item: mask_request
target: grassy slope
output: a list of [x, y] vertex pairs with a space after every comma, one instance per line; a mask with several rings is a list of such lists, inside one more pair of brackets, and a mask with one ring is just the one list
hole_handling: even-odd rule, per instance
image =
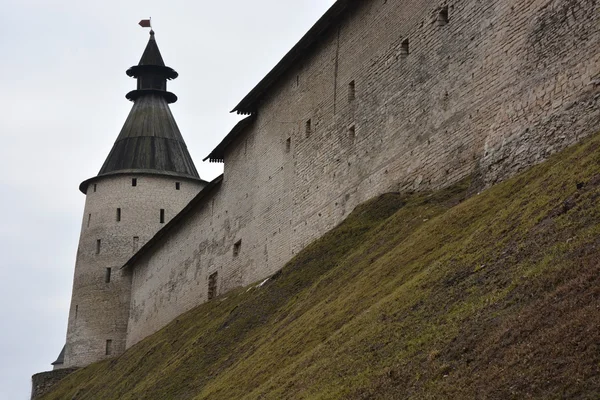
[[116, 359], [92, 365], [66, 378], [47, 399], [409, 399], [487, 398], [492, 399], [599, 398], [600, 392], [600, 141], [599, 135], [510, 180], [461, 203], [467, 183], [433, 194], [406, 195], [388, 194], [359, 207], [346, 221], [298, 255], [275, 278], [261, 288], [241, 289], [195, 309]]

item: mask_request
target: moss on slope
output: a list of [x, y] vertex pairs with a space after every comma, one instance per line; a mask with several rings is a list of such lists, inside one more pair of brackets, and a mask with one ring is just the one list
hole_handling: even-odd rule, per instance
[[600, 394], [600, 141], [599, 135], [518, 176], [462, 202], [468, 181], [437, 193], [408, 195], [388, 194], [358, 207], [346, 221], [304, 250], [267, 284], [259, 288], [238, 290], [189, 312], [117, 358], [82, 369], [61, 382], [45, 399], [434, 399], [463, 398], [518, 399], [598, 398]]

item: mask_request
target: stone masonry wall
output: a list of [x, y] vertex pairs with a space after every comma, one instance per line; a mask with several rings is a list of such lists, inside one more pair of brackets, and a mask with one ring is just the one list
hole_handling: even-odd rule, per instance
[[35, 400], [40, 398], [51, 390], [53, 386], [63, 379], [68, 375], [74, 372], [77, 369], [62, 369], [58, 370], [40, 373], [33, 375], [32, 380], [32, 387], [31, 400]]
[[[68, 325], [64, 367], [80, 367], [122, 353], [125, 349], [127, 326], [129, 315], [131, 276], [120, 269], [123, 264], [198, 193], [204, 185], [198, 181], [167, 176], [131, 174], [102, 177], [92, 181], [87, 190], [85, 208], [76, 262]], [[160, 223], [160, 209], [165, 209], [164, 222]], [[111, 268], [109, 282], [107, 282], [107, 268]], [[119, 207], [121, 211], [119, 219], [116, 212]], [[136, 179], [136, 186], [132, 186], [132, 179]], [[176, 189], [176, 182], [180, 183], [179, 190]]]
[[134, 272], [127, 347], [159, 329], [180, 314], [207, 300], [208, 276], [218, 271], [219, 293], [260, 280], [276, 272], [298, 251], [340, 222], [356, 205], [387, 191], [438, 189], [473, 174], [479, 190], [506, 178], [600, 129], [600, 0], [469, 0], [453, 2], [417, 0], [357, 1], [353, 11], [321, 38], [312, 52], [285, 75], [262, 102], [254, 125], [226, 150], [224, 180], [214, 192], [133, 268]]

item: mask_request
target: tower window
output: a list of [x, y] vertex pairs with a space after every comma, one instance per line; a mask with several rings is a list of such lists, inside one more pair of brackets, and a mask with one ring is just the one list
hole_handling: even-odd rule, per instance
[[119, 222], [121, 221], [121, 208], [117, 208], [116, 213], [116, 221]]
[[291, 150], [291, 138], [288, 138], [286, 141], [286, 153], [289, 153]]
[[96, 244], [96, 254], [100, 254], [101, 248], [101, 239], [97, 239]]
[[75, 319], [79, 318], [78, 317], [78, 305], [76, 305], [75, 308]]
[[351, 102], [355, 100], [356, 93], [355, 90], [355, 82], [354, 80], [349, 83], [348, 92], [348, 101]]
[[180, 190], [181, 188], [181, 184], [180, 182], [176, 182], [175, 184], [176, 190]]
[[132, 186], [135, 187], [137, 186], [137, 178], [132, 178]]
[[97, 190], [97, 184], [93, 184], [93, 192], [96, 192]]
[[305, 125], [305, 129], [306, 137], [309, 137], [312, 132], [312, 120], [310, 119], [306, 121]]
[[441, 8], [438, 14], [437, 21], [437, 25], [440, 26], [444, 26], [448, 24], [449, 22], [449, 13], [448, 6], [446, 6]]
[[105, 353], [107, 355], [111, 355], [113, 350], [112, 347], [112, 340], [108, 339], [110, 340], [106, 340], [106, 344]]
[[164, 223], [165, 221], [165, 209], [160, 209], [160, 223]]
[[409, 43], [409, 39], [407, 38], [402, 42], [400, 52], [401, 56], [408, 56], [410, 53]]
[[210, 300], [214, 299], [217, 295], [217, 288], [218, 272], [215, 272], [209, 276], [208, 289], [208, 300]]
[[356, 134], [356, 129], [354, 125], [353, 125], [348, 128], [348, 137], [353, 141], [355, 140]]
[[110, 283], [111, 279], [112, 268], [106, 268], [105, 273], [105, 283]]
[[133, 251], [134, 253], [137, 252], [139, 244], [139, 237], [133, 237]]
[[240, 240], [234, 244], [233, 249], [233, 255], [234, 257], [238, 257], [240, 253], [241, 250], [242, 240]]
[[90, 225], [91, 219], [91, 214], [92, 213], [88, 214], [87, 227], [91, 226]]

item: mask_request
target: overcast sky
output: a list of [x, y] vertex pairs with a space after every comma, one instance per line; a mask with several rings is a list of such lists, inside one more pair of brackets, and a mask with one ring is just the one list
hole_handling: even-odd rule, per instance
[[209, 181], [221, 173], [223, 166], [201, 162], [241, 117], [228, 113], [264, 76], [334, 2], [330, 0], [241, 0], [219, 1], [147, 0], [143, 1], [29, 0], [0, 0], [0, 208], [2, 215], [0, 226], [0, 285], [0, 356], [0, 399], [29, 399], [31, 374], [50, 369], [65, 340], [75, 258], [85, 197], [77, 190], [80, 182], [97, 174], [131, 108], [124, 95], [135, 88], [135, 81], [125, 75], [125, 70], [138, 62], [148, 39], [148, 30], [137, 25], [140, 19], [151, 17], [157, 41], [166, 64], [181, 74], [168, 88], [180, 97], [171, 107], [201, 177]]

